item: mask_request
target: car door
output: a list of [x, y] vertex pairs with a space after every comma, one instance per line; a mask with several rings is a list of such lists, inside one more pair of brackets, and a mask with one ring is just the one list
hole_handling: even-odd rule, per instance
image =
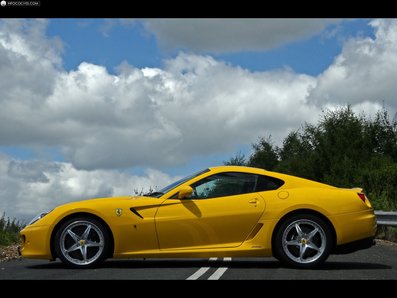
[[265, 203], [262, 197], [255, 192], [258, 176], [253, 174], [234, 172], [214, 174], [191, 185], [194, 191], [191, 197], [183, 199], [171, 198], [163, 202], [156, 213], [155, 220], [160, 250], [179, 249], [192, 249], [226, 247], [235, 247], [240, 245], [248, 236], [260, 218], [265, 208]]

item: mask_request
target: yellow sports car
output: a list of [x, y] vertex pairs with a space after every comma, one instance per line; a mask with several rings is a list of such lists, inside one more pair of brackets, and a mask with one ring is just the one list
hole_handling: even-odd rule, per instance
[[20, 252], [25, 258], [61, 259], [66, 265], [77, 268], [96, 267], [107, 258], [192, 257], [261, 257], [274, 256], [286, 265], [301, 268], [311, 268], [324, 262], [331, 253], [347, 253], [373, 246], [376, 229], [376, 219], [371, 204], [360, 188], [344, 189], [292, 176], [255, 168], [232, 166], [222, 166], [209, 168], [182, 179], [156, 192], [137, 197], [131, 196], [94, 199], [69, 203], [58, 207], [47, 213], [42, 213], [20, 232], [22, 239]]

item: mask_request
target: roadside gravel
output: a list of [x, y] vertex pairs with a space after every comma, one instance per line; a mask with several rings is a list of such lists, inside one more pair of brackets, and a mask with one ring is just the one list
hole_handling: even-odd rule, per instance
[[9, 261], [11, 260], [22, 259], [22, 258], [18, 256], [17, 247], [19, 245], [12, 245], [10, 246], [0, 247], [0, 262]]

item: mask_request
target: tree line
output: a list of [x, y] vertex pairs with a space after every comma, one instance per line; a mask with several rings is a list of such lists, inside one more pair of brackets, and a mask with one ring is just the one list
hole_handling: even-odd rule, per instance
[[347, 105], [332, 111], [328, 110], [323, 111], [317, 123], [313, 124], [306, 123], [300, 128], [289, 133], [284, 139], [281, 146], [276, 146], [271, 137], [261, 137], [252, 146], [253, 151], [248, 157], [240, 152], [229, 160], [224, 162], [225, 165], [240, 165], [256, 167], [302, 177], [329, 184], [339, 187], [363, 187], [376, 210], [397, 210], [397, 113], [392, 119], [385, 108], [378, 111], [374, 117], [370, 117], [364, 113], [358, 114], [353, 112], [351, 106]]
[[0, 218], [0, 245], [8, 245], [19, 242], [19, 232], [22, 228], [22, 224], [18, 221], [16, 219], [12, 219], [12, 220], [9, 218], [3, 213], [1, 217]]

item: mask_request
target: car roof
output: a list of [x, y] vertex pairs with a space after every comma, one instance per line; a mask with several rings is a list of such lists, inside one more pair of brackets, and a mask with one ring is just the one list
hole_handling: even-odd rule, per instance
[[266, 172], [266, 170], [259, 168], [243, 166], [231, 166], [225, 165], [227, 166], [221, 166], [209, 167], [210, 170], [215, 172], [230, 171], [246, 172], [251, 173], [265, 174]]

